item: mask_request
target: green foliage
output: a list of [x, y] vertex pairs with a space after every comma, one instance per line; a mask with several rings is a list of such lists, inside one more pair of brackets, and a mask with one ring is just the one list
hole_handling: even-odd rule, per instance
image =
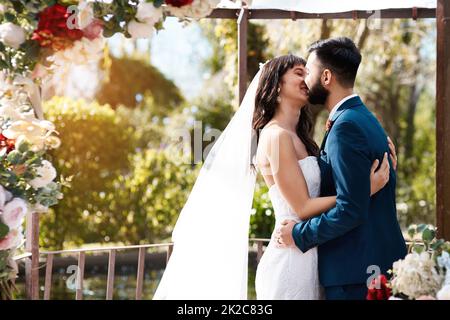
[[[115, 182], [116, 192], [109, 195], [110, 208], [115, 214], [115, 219], [122, 219], [119, 233], [110, 237], [114, 241], [125, 241], [131, 243], [151, 243], [160, 242], [170, 237], [174, 225], [192, 187], [198, 172], [196, 168], [189, 165], [180, 165], [172, 160], [168, 150], [154, 150], [150, 149], [141, 153], [137, 153], [132, 160], [133, 165], [129, 174], [125, 176], [119, 176]], [[111, 221], [104, 221], [106, 225]]]
[[408, 158], [402, 150], [402, 145], [400, 145], [399, 162], [400, 160], [398, 175], [397, 201], [402, 204], [399, 211], [401, 223], [405, 226], [414, 223], [421, 223], [436, 224], [436, 212], [435, 199], [436, 189], [435, 180], [436, 147], [435, 124], [435, 107], [434, 96], [425, 91], [419, 100], [415, 120], [415, 124], [416, 130], [414, 130], [412, 155]]
[[[3, 239], [9, 232], [9, 227], [5, 224], [1, 222], [0, 223], [0, 239]], [[2, 270], [1, 266], [0, 265], [0, 270]]]
[[219, 91], [212, 95], [206, 94], [196, 98], [193, 102], [193, 106], [190, 110], [190, 114], [194, 117], [196, 121], [201, 121], [204, 127], [217, 129], [222, 131], [226, 127], [235, 111], [231, 103], [231, 98], [225, 90], [219, 88], [215, 88]]
[[[140, 105], [144, 107], [150, 108], [154, 115], [160, 116], [168, 113], [176, 108], [183, 102], [183, 98], [177, 87], [160, 72], [141, 57], [124, 57], [118, 58], [114, 57], [110, 57], [110, 65], [107, 70], [107, 79], [103, 84], [96, 97], [100, 104], [108, 104], [114, 108], [123, 105], [132, 108]], [[151, 96], [152, 102], [146, 99]]]
[[54, 98], [45, 104], [46, 118], [54, 123], [62, 141], [61, 147], [51, 152], [57, 172], [64, 176], [73, 176], [71, 188], [65, 191], [65, 200], [55, 207], [47, 214], [42, 215], [41, 240], [43, 247], [51, 247], [62, 248], [66, 238], [77, 244], [100, 241], [103, 233], [117, 232], [116, 226], [112, 223], [109, 229], [101, 230], [98, 225], [100, 221], [113, 221], [114, 214], [108, 211], [104, 201], [104, 195], [113, 192], [114, 188], [113, 183], [117, 176], [127, 171], [129, 166], [128, 155], [132, 151], [132, 131], [116, 114], [109, 106], [102, 106], [96, 103], [86, 103], [82, 100], [76, 101], [63, 98]]
[[154, 115], [153, 110], [157, 109], [156, 105], [153, 101], [152, 96], [147, 96], [145, 105], [144, 103], [131, 110], [125, 106], [120, 106], [115, 110], [120, 122], [126, 125], [130, 130], [130, 144], [132, 144], [132, 149], [138, 151], [149, 148], [160, 148], [164, 141], [165, 135], [165, 127], [160, 117]]
[[46, 214], [41, 215], [41, 245], [46, 248], [60, 248], [87, 243], [112, 241], [133, 244], [141, 242], [147, 243], [161, 241], [170, 236], [172, 228], [197, 175], [197, 168], [189, 165], [180, 165], [168, 149], [159, 149], [163, 134], [163, 127], [158, 123], [152, 123], [152, 111], [142, 107], [131, 109], [120, 106], [116, 111], [107, 106], [62, 98], [54, 98], [45, 104], [46, 115], [55, 125], [63, 143], [60, 148], [52, 152], [57, 171], [65, 176], [73, 176], [71, 188], [64, 192], [65, 200]]
[[[236, 66], [238, 61], [237, 34], [237, 25], [235, 20], [209, 20], [200, 22], [203, 32], [210, 42], [213, 50], [211, 58], [205, 62], [205, 67], [210, 70], [213, 75], [225, 71], [224, 79], [229, 91], [235, 96], [235, 90], [237, 83], [237, 71]], [[248, 69], [247, 78], [249, 82], [259, 70], [259, 63], [264, 62], [272, 57], [272, 53], [268, 52], [269, 44], [265, 26], [261, 24], [250, 22], [248, 29], [248, 50], [247, 59]]]
[[275, 224], [275, 217], [274, 212], [268, 193], [268, 188], [262, 179], [257, 181], [254, 194], [252, 214], [250, 220], [250, 237], [263, 238], [270, 238]]
[[426, 251], [433, 253], [433, 257], [436, 258], [441, 255], [443, 251], [450, 253], [450, 242], [443, 239], [437, 239], [436, 234], [436, 229], [434, 226], [425, 224], [421, 224], [417, 225], [410, 225], [407, 231], [411, 243], [409, 246], [409, 252], [415, 252], [420, 253]]

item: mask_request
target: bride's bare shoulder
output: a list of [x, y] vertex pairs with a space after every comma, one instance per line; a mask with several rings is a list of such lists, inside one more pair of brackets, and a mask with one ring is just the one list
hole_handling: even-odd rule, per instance
[[260, 133], [257, 151], [257, 160], [260, 165], [264, 165], [268, 163], [268, 159], [273, 152], [279, 152], [279, 148], [282, 144], [282, 146], [292, 145], [292, 137], [290, 132], [276, 124], [273, 124], [268, 127], [264, 128]]
[[283, 142], [291, 141], [292, 137], [291, 133], [287, 130], [276, 124], [274, 124], [270, 126], [263, 129], [260, 134], [259, 143], [261, 145], [267, 147], [272, 143], [275, 141]]

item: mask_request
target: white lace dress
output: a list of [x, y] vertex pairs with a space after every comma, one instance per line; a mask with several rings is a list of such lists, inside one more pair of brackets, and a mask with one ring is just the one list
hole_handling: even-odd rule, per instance
[[[257, 299], [268, 300], [315, 300], [322, 299], [321, 288], [319, 282], [317, 248], [313, 248], [304, 253], [297, 248], [277, 248], [273, 235], [257, 267], [255, 287], [256, 291]], [[311, 156], [298, 161], [308, 186], [310, 197], [318, 197], [320, 193], [320, 169], [318, 165], [317, 158]], [[284, 219], [300, 220], [282, 196], [275, 184], [269, 190], [269, 194], [274, 210], [276, 221], [274, 233]]]

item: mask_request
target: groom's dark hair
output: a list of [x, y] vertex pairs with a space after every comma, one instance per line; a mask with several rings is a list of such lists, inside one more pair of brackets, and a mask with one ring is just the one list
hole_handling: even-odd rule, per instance
[[324, 69], [330, 69], [335, 75], [340, 84], [345, 87], [353, 87], [355, 82], [356, 75], [361, 61], [361, 55], [359, 50], [351, 39], [344, 37], [340, 37], [336, 38], [332, 38], [318, 41], [312, 44], [309, 49], [309, 53], [315, 52]]

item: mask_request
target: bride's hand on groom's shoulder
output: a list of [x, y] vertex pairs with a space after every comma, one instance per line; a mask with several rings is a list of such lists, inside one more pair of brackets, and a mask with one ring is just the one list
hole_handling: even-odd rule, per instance
[[282, 248], [295, 247], [295, 243], [293, 238], [292, 233], [294, 227], [297, 222], [293, 220], [285, 220], [281, 223], [281, 227], [276, 231], [275, 239], [276, 245], [278, 248]]
[[383, 160], [379, 168], [378, 169], [379, 161], [378, 159], [374, 160], [371, 168], [370, 177], [370, 194], [371, 196], [375, 194], [379, 191], [389, 182], [390, 168], [387, 153], [387, 151], [384, 155]]

